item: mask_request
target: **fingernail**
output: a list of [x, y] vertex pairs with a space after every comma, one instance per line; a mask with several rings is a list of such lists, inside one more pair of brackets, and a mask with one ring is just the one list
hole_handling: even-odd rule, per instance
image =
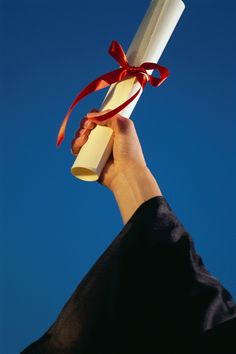
[[110, 111], [110, 109], [108, 109], [103, 111], [97, 112], [91, 112], [87, 113], [87, 117], [90, 118], [95, 118], [99, 115], [102, 115]]
[[91, 113], [87, 113], [87, 117], [90, 118], [96, 117], [99, 113], [95, 112], [89, 112]]

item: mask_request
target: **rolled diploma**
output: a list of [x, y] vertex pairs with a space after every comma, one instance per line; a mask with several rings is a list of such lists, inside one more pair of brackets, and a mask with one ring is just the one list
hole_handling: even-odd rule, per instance
[[[127, 55], [128, 61], [131, 66], [139, 66], [145, 62], [157, 62], [165, 48], [178, 21], [185, 7], [184, 3], [180, 0], [152, 0], [143, 20], [128, 50]], [[91, 132], [88, 140], [81, 149], [71, 169], [72, 174], [79, 179], [87, 181], [97, 181], [112, 151], [113, 139], [113, 130], [108, 127], [97, 125]], [[135, 78], [128, 78], [118, 83], [111, 85], [103, 102], [100, 109], [101, 111], [115, 108], [132, 96], [140, 87], [140, 85]], [[140, 93], [132, 103], [120, 112], [122, 116], [129, 118], [142, 92], [142, 89]], [[151, 69], [147, 73], [152, 74]]]

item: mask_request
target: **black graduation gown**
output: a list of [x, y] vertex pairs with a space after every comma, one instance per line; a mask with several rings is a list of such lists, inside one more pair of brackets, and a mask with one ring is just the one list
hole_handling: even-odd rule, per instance
[[191, 237], [175, 216], [164, 197], [152, 197], [139, 207], [119, 234], [97, 261], [79, 285], [66, 304], [56, 320], [43, 336], [20, 353], [24, 354], [137, 354], [198, 353], [216, 353], [225, 354], [236, 353], [236, 310], [236, 306], [227, 290], [206, 270], [200, 257], [196, 252]]

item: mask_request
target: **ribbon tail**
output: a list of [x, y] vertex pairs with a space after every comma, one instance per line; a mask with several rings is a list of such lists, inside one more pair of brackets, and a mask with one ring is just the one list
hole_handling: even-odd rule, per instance
[[93, 92], [97, 91], [109, 86], [114, 83], [122, 80], [127, 74], [126, 70], [122, 68], [120, 68], [108, 73], [101, 76], [93, 81], [89, 84], [78, 94], [73, 102], [70, 107], [60, 127], [59, 132], [57, 138], [57, 147], [59, 147], [63, 140], [65, 135], [65, 132], [68, 120], [72, 111], [79, 102], [88, 95], [92, 93]]
[[73, 109], [72, 106], [71, 106], [66, 115], [60, 127], [59, 132], [57, 138], [57, 146], [58, 148], [64, 139], [66, 127], [69, 117]]

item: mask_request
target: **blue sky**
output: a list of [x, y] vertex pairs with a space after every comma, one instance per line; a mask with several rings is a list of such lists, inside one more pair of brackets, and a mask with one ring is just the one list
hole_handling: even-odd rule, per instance
[[[123, 227], [119, 211], [112, 193], [100, 184], [78, 181], [69, 172], [74, 159], [70, 152], [70, 142], [81, 118], [93, 107], [99, 107], [105, 92], [94, 94], [85, 99], [72, 114], [65, 140], [60, 149], [56, 149], [56, 138], [59, 127], [68, 107], [78, 92], [88, 83], [99, 75], [116, 68], [116, 64], [107, 51], [112, 40], [117, 39], [127, 49], [148, 6], [149, 1], [120, 0], [116, 2], [105, 0], [84, 2], [72, 0], [1, 0], [1, 43], [2, 53], [0, 58], [1, 78], [1, 96], [3, 100], [1, 119], [1, 151], [3, 159], [1, 178], [2, 205], [1, 268], [3, 272], [3, 291], [1, 296], [2, 330], [1, 346], [3, 354], [17, 353], [44, 333], [56, 318], [61, 309], [85, 274]], [[234, 1], [205, 0], [191, 1], [186, 0], [186, 9], [159, 63], [169, 68], [171, 73], [167, 81], [158, 89], [147, 86], [132, 116], [138, 132], [148, 166], [156, 177], [164, 195], [174, 211], [194, 239], [196, 247], [209, 271], [236, 297], [235, 271], [236, 267], [235, 249], [236, 245], [235, 220], [236, 177], [235, 158], [236, 154], [235, 137], [235, 101], [233, 97], [235, 88], [235, 18], [236, 6]]]

